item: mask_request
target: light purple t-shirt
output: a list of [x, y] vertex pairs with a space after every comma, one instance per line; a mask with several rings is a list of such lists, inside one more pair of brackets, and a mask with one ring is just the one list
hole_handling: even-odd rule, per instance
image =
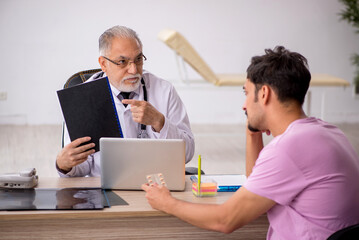
[[298, 119], [290, 124], [284, 133], [274, 138], [260, 153], [252, 172], [244, 186], [248, 190], [258, 195], [271, 199], [277, 203], [267, 214], [270, 224], [266, 239], [325, 239], [336, 231], [345, 227], [359, 223], [359, 160], [358, 156], [349, 142], [342, 132], [334, 126], [315, 118]]

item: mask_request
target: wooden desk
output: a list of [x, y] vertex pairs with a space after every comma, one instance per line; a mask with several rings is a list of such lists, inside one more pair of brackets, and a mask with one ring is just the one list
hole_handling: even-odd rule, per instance
[[[0, 239], [265, 239], [268, 226], [268, 222], [266, 216], [262, 216], [252, 223], [228, 235], [201, 229], [186, 223], [174, 217], [152, 209], [145, 198], [145, 193], [142, 191], [115, 191], [130, 205], [122, 206], [115, 206], [101, 210], [88, 211], [86, 210], [77, 211], [73, 210], [65, 211], [0, 211]], [[84, 187], [100, 187], [100, 178], [40, 178], [38, 188], [47, 188]], [[174, 197], [192, 202], [205, 203], [222, 203], [232, 195], [232, 193], [218, 193], [217, 197], [203, 198], [196, 198], [190, 190], [191, 188], [189, 177], [186, 180], [186, 190], [183, 192], [173, 192]]]

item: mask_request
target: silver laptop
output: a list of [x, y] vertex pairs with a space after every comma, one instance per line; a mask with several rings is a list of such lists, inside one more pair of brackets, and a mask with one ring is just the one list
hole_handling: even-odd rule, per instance
[[102, 137], [100, 141], [101, 169], [102, 169], [101, 178], [101, 185], [103, 189], [134, 190], [140, 190], [143, 183], [147, 183], [146, 176], [151, 174], [162, 173], [168, 188], [171, 190], [183, 191], [185, 187], [185, 142], [181, 139], [145, 139], [123, 138], [108, 138]]

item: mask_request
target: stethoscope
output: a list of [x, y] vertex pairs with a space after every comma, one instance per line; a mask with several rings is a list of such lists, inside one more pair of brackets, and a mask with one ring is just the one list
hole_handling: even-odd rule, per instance
[[[140, 127], [137, 137], [138, 138], [149, 138], [149, 137], [146, 130], [146, 125], [142, 124], [141, 123]], [[143, 90], [144, 97], [144, 101], [148, 102], [147, 101], [147, 91], [144, 80], [142, 79], [144, 78], [141, 78], [141, 82]]]

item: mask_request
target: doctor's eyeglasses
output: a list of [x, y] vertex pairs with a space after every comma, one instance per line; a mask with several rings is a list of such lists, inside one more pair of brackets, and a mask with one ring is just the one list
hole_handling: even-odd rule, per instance
[[133, 61], [130, 61], [130, 59], [126, 58], [121, 59], [117, 61], [112, 60], [104, 56], [101, 56], [104, 58], [114, 64], [120, 67], [120, 68], [124, 68], [130, 65], [130, 63], [134, 63], [136, 66], [140, 66], [144, 63], [143, 62], [147, 60], [147, 58], [142, 54], [138, 55]]

